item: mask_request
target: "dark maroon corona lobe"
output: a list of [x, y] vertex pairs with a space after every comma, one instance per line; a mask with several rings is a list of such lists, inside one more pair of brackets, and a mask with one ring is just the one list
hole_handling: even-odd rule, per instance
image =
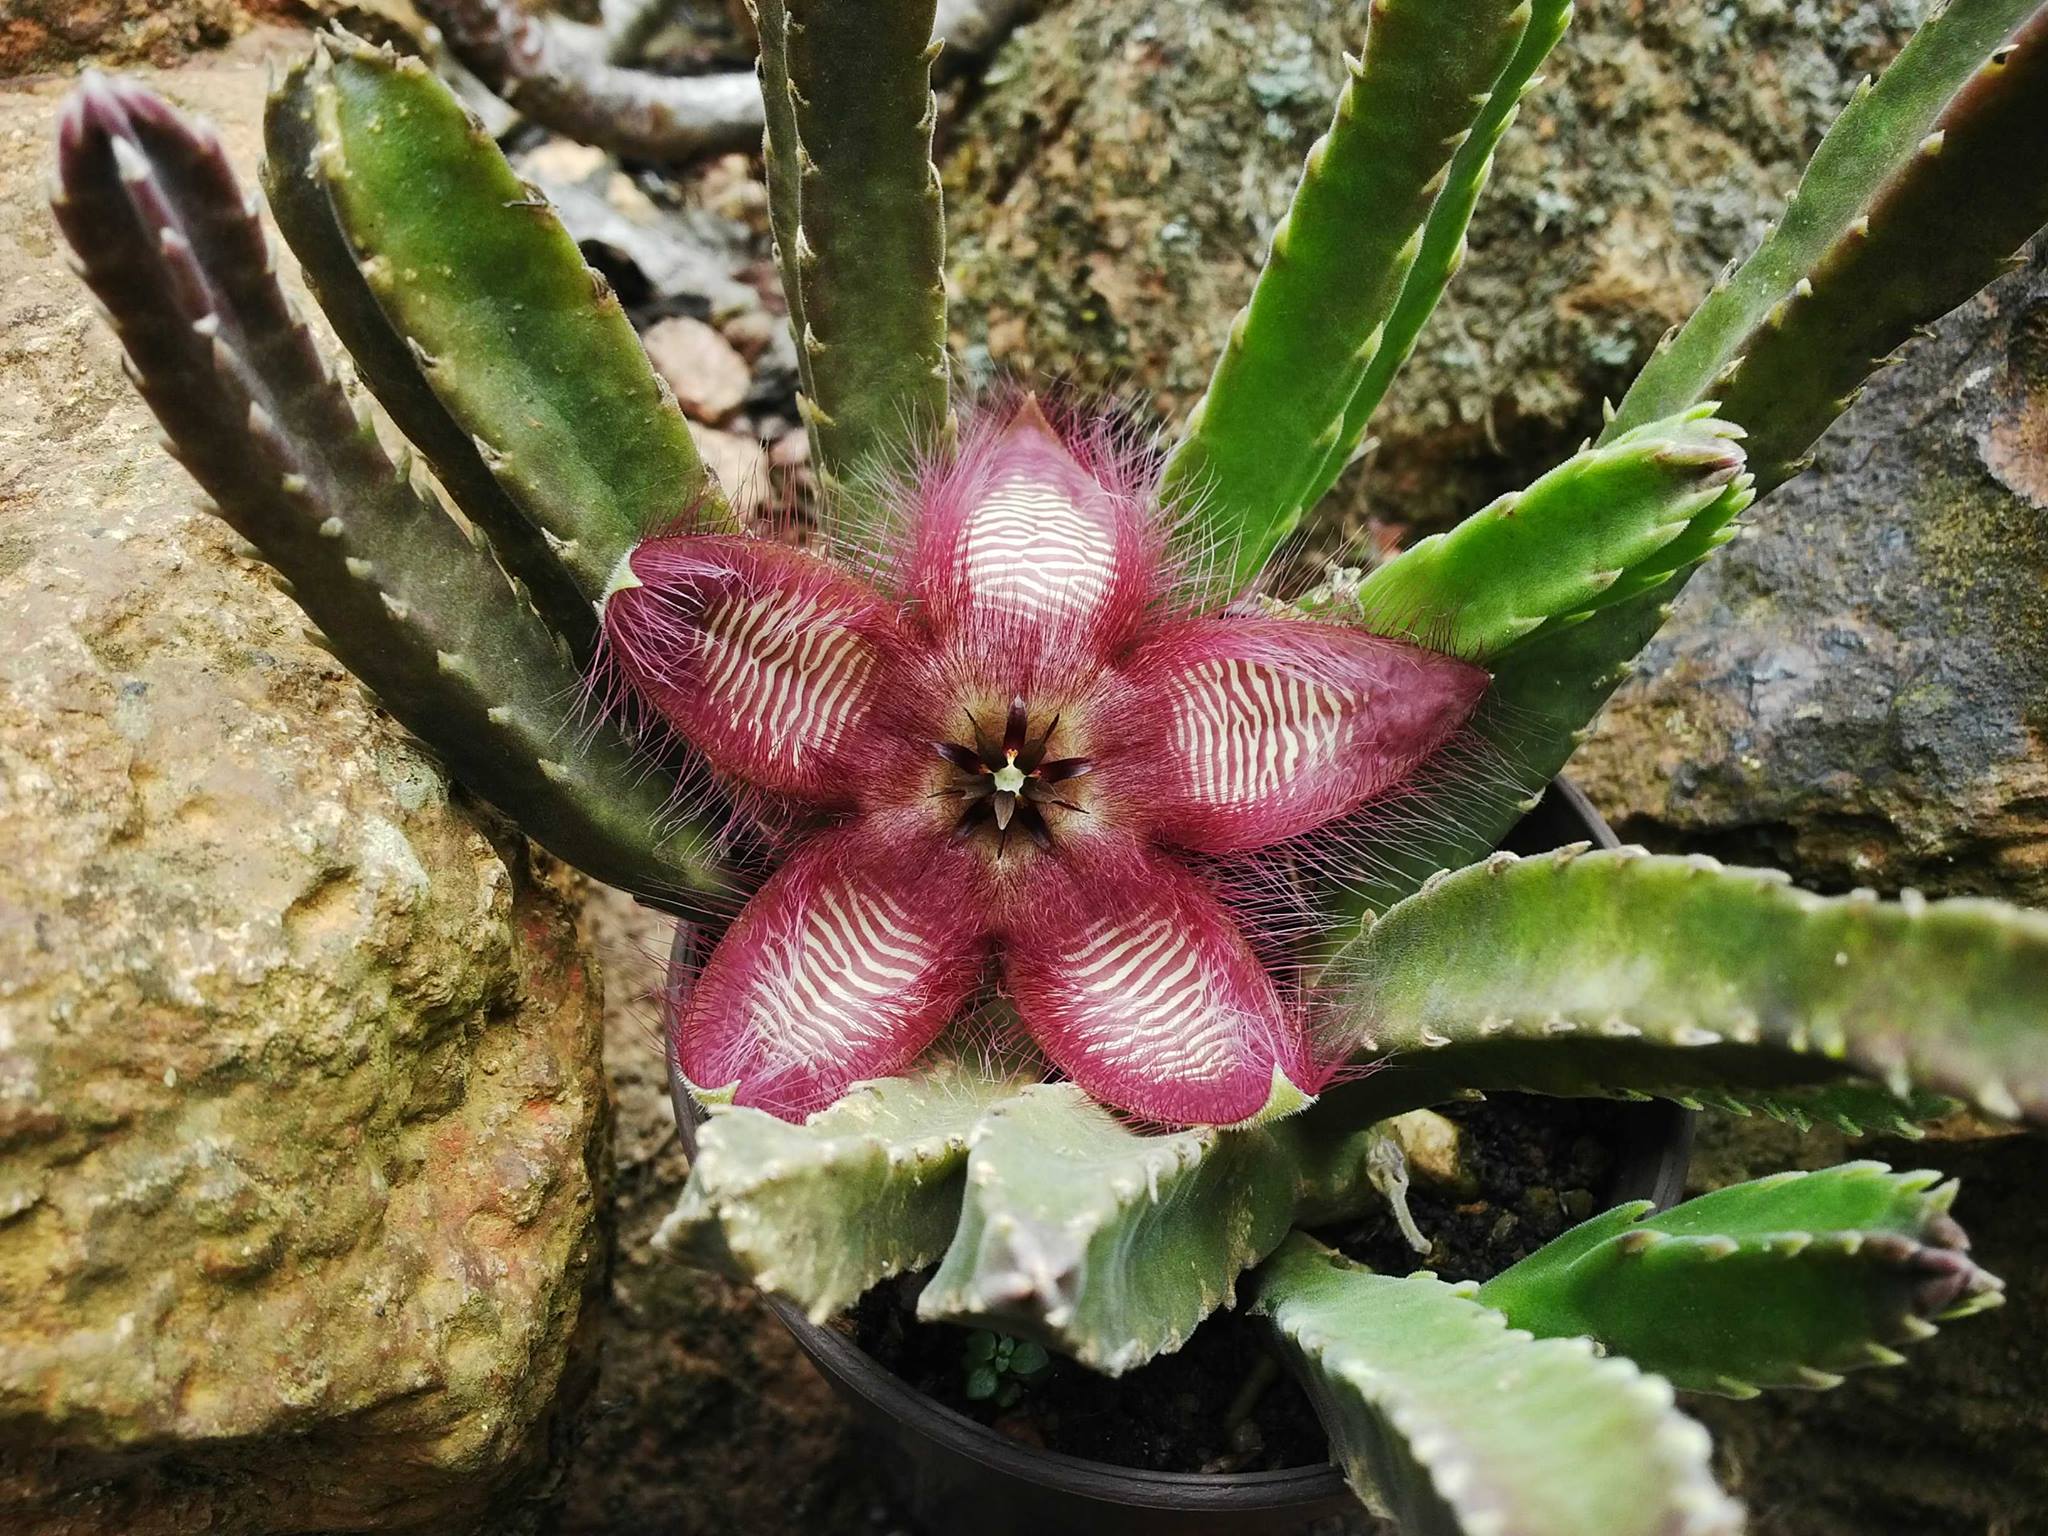
[[1088, 809], [1056, 791], [1055, 786], [1086, 774], [1093, 766], [1089, 759], [1077, 756], [1047, 761], [1048, 744], [1060, 724], [1058, 715], [1033, 735], [1026, 703], [1020, 695], [1010, 701], [1000, 744], [969, 714], [965, 717], [974, 746], [942, 740], [933, 744], [940, 757], [960, 771], [955, 781], [933, 793], [960, 805], [953, 836], [959, 841], [993, 828], [999, 857], [1006, 851], [1013, 824], [1040, 849], [1050, 850], [1059, 813], [1086, 814]]
[[1232, 1124], [1297, 1107], [1326, 1082], [1336, 1064], [1316, 1060], [1298, 1004], [1267, 969], [1211, 880], [1174, 851], [1241, 856], [1310, 832], [1399, 787], [1464, 724], [1488, 682], [1476, 667], [1409, 644], [1310, 621], [1191, 615], [1171, 607], [1156, 503], [1137, 463], [1086, 432], [1061, 435], [1029, 399], [1006, 420], [985, 420], [912, 492], [913, 515], [892, 594], [869, 586], [815, 555], [755, 539], [682, 534], [642, 542], [623, 564], [605, 605], [605, 633], [618, 674], [723, 774], [815, 828], [745, 909], [707, 962], [678, 1028], [678, 1059], [696, 1092], [798, 1118], [833, 1101], [855, 1081], [899, 1071], [930, 1043], [976, 989], [992, 950], [1023, 1023], [1057, 1067], [1106, 1104], [1164, 1122]]

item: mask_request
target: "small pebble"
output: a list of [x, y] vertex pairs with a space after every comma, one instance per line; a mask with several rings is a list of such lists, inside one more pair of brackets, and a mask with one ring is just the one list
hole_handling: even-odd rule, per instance
[[673, 391], [684, 413], [699, 422], [715, 426], [731, 416], [744, 401], [752, 384], [752, 373], [745, 360], [716, 328], [689, 316], [672, 316], [657, 322], [642, 339], [650, 360]]

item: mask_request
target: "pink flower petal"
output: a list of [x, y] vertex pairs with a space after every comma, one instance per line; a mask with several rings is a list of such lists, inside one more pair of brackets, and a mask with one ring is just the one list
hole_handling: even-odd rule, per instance
[[1125, 843], [1115, 854], [1049, 860], [1004, 937], [1004, 973], [1024, 1024], [1054, 1063], [1094, 1098], [1134, 1114], [1175, 1124], [1232, 1124], [1299, 1108], [1321, 1081], [1303, 1030], [1227, 911], [1198, 878], [1170, 859]]
[[858, 750], [897, 627], [892, 607], [863, 584], [813, 554], [765, 541], [723, 536], [681, 535], [647, 540], [632, 549], [604, 605], [604, 626], [611, 659], [628, 685], [720, 770], [759, 788], [820, 804], [851, 805], [864, 755]]
[[934, 1040], [977, 984], [985, 953], [982, 903], [975, 898], [975, 864], [962, 851], [872, 818], [809, 839], [754, 896], [697, 977], [677, 1029], [677, 1057], [684, 1075], [701, 1097], [755, 1106], [794, 1121], [833, 1102], [854, 1082], [899, 1072]]
[[1160, 568], [1162, 547], [1128, 463], [1103, 444], [1079, 443], [1092, 464], [1082, 462], [1029, 396], [1004, 423], [971, 436], [955, 460], [918, 490], [907, 585], [921, 600], [941, 641], [998, 665], [1030, 665], [1040, 674], [1095, 661], [1142, 617]]
[[1155, 635], [1124, 671], [1125, 684], [1144, 701], [1124, 711], [1148, 716], [1149, 728], [1135, 732], [1134, 763], [1105, 766], [1105, 771], [1148, 772], [1154, 835], [1183, 847], [1220, 854], [1261, 848], [1308, 831], [1398, 786], [1466, 722], [1490, 681], [1483, 669], [1440, 653], [1340, 626], [1272, 618], [1233, 617], [1180, 622]]

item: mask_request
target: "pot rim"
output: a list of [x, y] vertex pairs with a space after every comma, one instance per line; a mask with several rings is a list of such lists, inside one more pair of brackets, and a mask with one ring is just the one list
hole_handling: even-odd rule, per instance
[[[1349, 1493], [1340, 1470], [1332, 1463], [1252, 1472], [1204, 1474], [1131, 1468], [1022, 1444], [923, 1393], [862, 1350], [850, 1336], [812, 1320], [792, 1301], [763, 1289], [761, 1297], [820, 1371], [879, 1413], [998, 1474], [1100, 1502], [1131, 1507], [1238, 1513], [1283, 1512], [1322, 1504]], [[1698, 1116], [1676, 1104], [1654, 1101], [1627, 1106], [1634, 1116], [1603, 1209], [1646, 1197], [1662, 1208], [1681, 1194]], [[1561, 776], [1548, 785], [1538, 805], [1577, 823], [1586, 840], [1605, 850], [1621, 846], [1618, 837], [1582, 792]], [[694, 1156], [694, 1114], [673, 1048], [673, 1031], [664, 1029], [664, 1052], [679, 1141]], [[678, 948], [688, 930], [678, 927]]]

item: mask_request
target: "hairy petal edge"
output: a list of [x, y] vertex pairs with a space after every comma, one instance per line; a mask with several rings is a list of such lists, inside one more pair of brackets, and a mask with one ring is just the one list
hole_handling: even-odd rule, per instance
[[898, 624], [892, 606], [866, 586], [815, 555], [781, 545], [742, 537], [683, 534], [643, 540], [624, 559], [602, 604], [609, 663], [623, 682], [720, 770], [756, 788], [824, 806], [850, 806], [858, 797], [861, 771], [876, 759], [866, 747], [869, 718], [893, 649]]
[[1133, 767], [1148, 778], [1153, 835], [1179, 846], [1211, 853], [1249, 852], [1307, 832], [1398, 786], [1466, 723], [1489, 683], [1483, 669], [1426, 648], [1335, 625], [1273, 618], [1189, 620], [1160, 630], [1122, 670], [1135, 698], [1130, 713], [1146, 722], [1130, 749], [1151, 761]]

